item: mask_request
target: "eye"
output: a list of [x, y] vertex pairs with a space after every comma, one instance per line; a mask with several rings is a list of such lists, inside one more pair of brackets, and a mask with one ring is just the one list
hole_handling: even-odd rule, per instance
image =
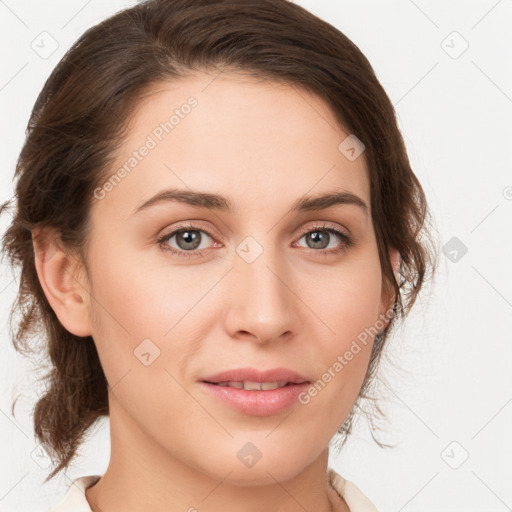
[[[157, 240], [162, 249], [183, 257], [204, 256], [204, 252], [200, 252], [202, 248], [200, 246], [203, 241], [205, 234], [207, 238], [213, 238], [211, 234], [202, 228], [190, 224], [186, 226], [180, 226], [168, 234], [164, 235]], [[175, 237], [175, 243], [178, 245], [177, 249], [168, 243]]]
[[[205, 247], [200, 247], [205, 237], [213, 240], [213, 235], [203, 228], [190, 224], [188, 225], [181, 225], [169, 233], [158, 238], [157, 243], [163, 250], [168, 251], [181, 257], [200, 257], [205, 256]], [[321, 254], [338, 254], [346, 250], [354, 244], [352, 238], [338, 228], [331, 225], [323, 224], [324, 225], [311, 227], [300, 236], [299, 240], [305, 237], [310, 249]], [[335, 239], [342, 240], [333, 248], [327, 249], [333, 238], [333, 234]], [[173, 247], [170, 243], [174, 238], [177, 247]]]
[[[310, 228], [301, 235], [300, 239], [306, 237], [306, 242], [310, 248], [322, 253], [329, 254], [337, 254], [346, 250], [354, 244], [352, 238], [334, 226], [325, 224], [323, 225]], [[341, 244], [339, 243], [329, 250], [327, 248], [333, 237], [334, 234], [334, 239], [342, 240]]]

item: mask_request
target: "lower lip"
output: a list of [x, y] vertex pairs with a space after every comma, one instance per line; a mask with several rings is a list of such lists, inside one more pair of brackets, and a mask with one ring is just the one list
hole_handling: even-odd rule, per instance
[[268, 416], [278, 414], [286, 410], [298, 401], [298, 396], [310, 386], [310, 383], [293, 384], [273, 390], [247, 390], [217, 385], [205, 382], [201, 382], [201, 384], [206, 391], [233, 408], [243, 413], [258, 416]]

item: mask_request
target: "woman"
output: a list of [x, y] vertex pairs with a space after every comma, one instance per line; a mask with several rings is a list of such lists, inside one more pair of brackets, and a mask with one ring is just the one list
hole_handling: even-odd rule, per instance
[[48, 376], [48, 388], [34, 409], [35, 434], [57, 464], [47, 480], [69, 466], [88, 429], [102, 416], [110, 416], [111, 456], [106, 474], [77, 478], [56, 510], [110, 511], [245, 510], [369, 511], [377, 509], [358, 487], [328, 467], [329, 442], [337, 434], [341, 447], [349, 436], [355, 412], [370, 392], [384, 344], [399, 316], [406, 317], [434, 263], [433, 245], [424, 227], [428, 212], [422, 187], [411, 169], [391, 103], [368, 62], [356, 46], [332, 26], [287, 0], [150, 0], [120, 12], [87, 31], [66, 54], [47, 81], [35, 105], [16, 170], [16, 214], [4, 237], [4, 250], [22, 270], [17, 305], [24, 313], [13, 340], [19, 345], [28, 342], [29, 333], [44, 329], [53, 370]]

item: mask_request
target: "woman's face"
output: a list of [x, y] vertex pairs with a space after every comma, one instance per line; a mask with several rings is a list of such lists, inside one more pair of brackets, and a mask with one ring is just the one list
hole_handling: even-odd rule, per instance
[[[109, 385], [113, 456], [129, 452], [136, 463], [172, 468], [183, 465], [218, 479], [228, 476], [233, 483], [270, 482], [289, 478], [319, 458], [353, 406], [367, 369], [374, 334], [386, 325], [382, 320], [390, 305], [384, 297], [377, 247], [371, 217], [369, 184], [363, 149], [347, 139], [324, 101], [292, 86], [256, 82], [238, 74], [226, 73], [162, 83], [142, 100], [112, 167], [110, 182], [96, 190], [91, 214], [92, 230], [88, 248], [90, 327]], [[310, 383], [281, 390], [247, 390], [204, 382], [219, 373], [242, 368], [263, 371], [279, 368], [294, 372]], [[298, 202], [345, 192], [357, 197], [361, 203], [320, 200], [305, 207]], [[222, 381], [257, 381], [258, 376], [237, 374], [217, 378]], [[293, 379], [284, 373], [259, 377], [280, 384]]]

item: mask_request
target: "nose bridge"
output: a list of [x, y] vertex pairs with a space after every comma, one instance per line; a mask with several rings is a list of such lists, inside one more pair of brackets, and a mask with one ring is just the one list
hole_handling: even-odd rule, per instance
[[260, 342], [269, 341], [278, 337], [288, 331], [294, 331], [296, 327], [293, 323], [293, 294], [287, 286], [288, 275], [284, 253], [280, 254], [280, 249], [270, 242], [270, 235], [265, 238], [266, 242], [261, 243], [252, 237], [248, 237], [240, 243], [236, 250], [234, 266], [231, 277], [233, 280], [230, 322], [229, 328], [234, 336], [238, 330], [253, 334]]

